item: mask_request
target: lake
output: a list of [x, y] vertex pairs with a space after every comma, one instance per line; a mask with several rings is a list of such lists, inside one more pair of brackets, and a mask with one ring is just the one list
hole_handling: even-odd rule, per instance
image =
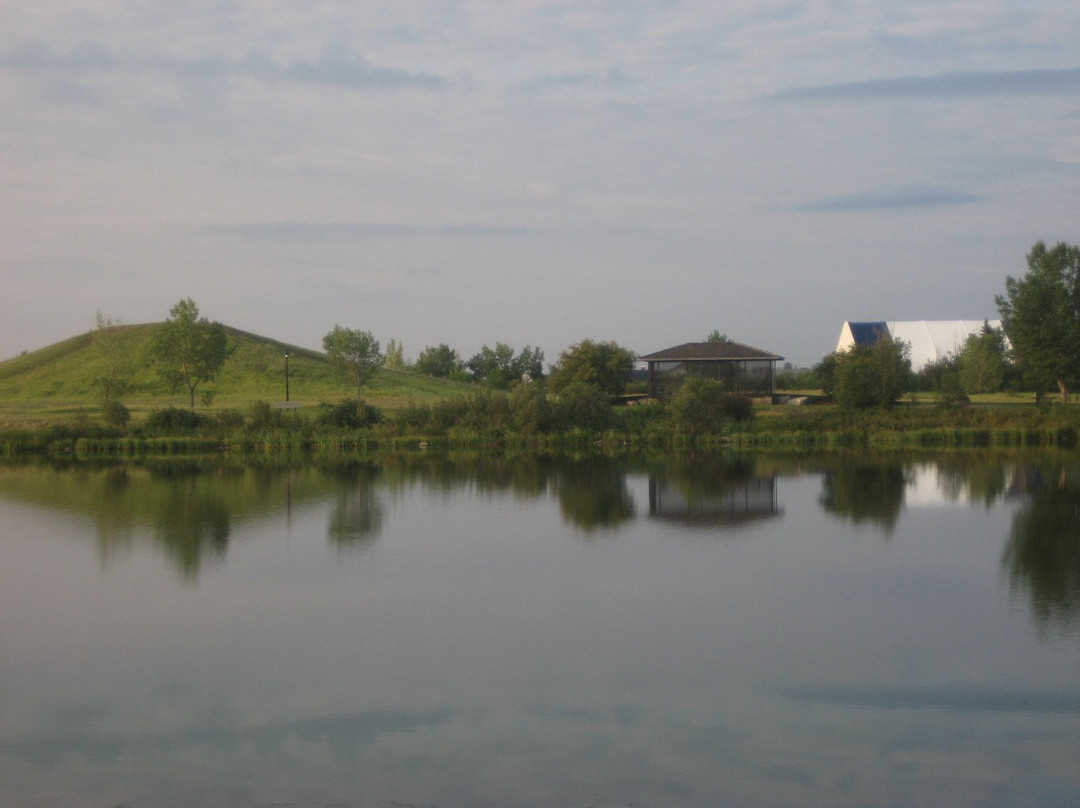
[[1008, 454], [990, 451], [946, 454], [521, 458], [417, 454], [385, 459], [269, 466], [217, 460], [5, 465], [0, 473], [0, 806], [254, 807], [267, 806], [613, 807], [618, 806], [1055, 806], [1080, 804], [1080, 457], [1074, 454]]

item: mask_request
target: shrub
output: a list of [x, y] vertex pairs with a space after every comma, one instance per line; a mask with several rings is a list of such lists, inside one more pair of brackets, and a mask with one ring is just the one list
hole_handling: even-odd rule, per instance
[[872, 345], [866, 346], [858, 345], [842, 353], [836, 355], [833, 379], [833, 394], [838, 405], [843, 409], [854, 410], [877, 407], [890, 409], [908, 385], [911, 368], [907, 343], [882, 338]]
[[961, 406], [970, 402], [961, 380], [960, 374], [955, 371], [946, 371], [940, 375], [935, 393], [935, 399], [939, 406], [948, 408]]
[[111, 399], [105, 402], [103, 406], [103, 418], [107, 426], [123, 429], [130, 421], [130, 412], [127, 407], [118, 401]]
[[234, 409], [223, 409], [217, 415], [217, 421], [222, 430], [226, 432], [236, 429], [241, 429], [244, 425], [244, 417], [242, 413]]
[[552, 423], [551, 406], [547, 396], [546, 385], [540, 382], [518, 383], [510, 392], [510, 420], [514, 429], [523, 434], [545, 433], [550, 430]]
[[153, 434], [171, 435], [187, 433], [198, 430], [205, 419], [193, 410], [173, 407], [150, 411], [146, 424], [147, 431]]
[[284, 415], [282, 411], [273, 407], [268, 401], [258, 400], [252, 405], [249, 426], [253, 431], [265, 431], [280, 428], [284, 422]]
[[558, 396], [553, 398], [553, 421], [556, 429], [565, 431], [574, 428], [599, 431], [609, 428], [613, 420], [612, 406], [609, 394], [595, 384], [580, 382], [575, 382], [564, 387]]
[[323, 410], [319, 417], [319, 421], [324, 425], [346, 429], [355, 430], [371, 426], [381, 421], [381, 414], [378, 409], [358, 399], [346, 399], [336, 404], [323, 402], [321, 406]]
[[740, 422], [752, 419], [754, 414], [752, 402], [745, 396], [727, 392], [721, 382], [712, 379], [688, 378], [673, 394], [668, 405], [675, 426], [695, 435], [710, 432], [718, 432], [729, 426], [731, 422]]

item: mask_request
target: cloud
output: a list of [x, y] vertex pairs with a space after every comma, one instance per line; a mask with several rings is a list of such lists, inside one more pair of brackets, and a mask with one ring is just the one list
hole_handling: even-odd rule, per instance
[[1080, 701], [1074, 693], [1039, 690], [947, 687], [909, 688], [807, 687], [782, 691], [781, 695], [794, 700], [820, 704], [830, 704], [887, 709], [934, 709], [964, 713], [992, 713], [1025, 712], [1063, 714], [1075, 714], [1080, 712]]
[[58, 52], [42, 40], [23, 40], [0, 55], [0, 66], [24, 70], [58, 72], [101, 72], [109, 70], [170, 75], [225, 78], [240, 77], [314, 85], [335, 86], [356, 90], [383, 90], [406, 89], [440, 90], [447, 86], [446, 80], [434, 73], [373, 65], [342, 40], [323, 45], [317, 60], [302, 59], [281, 63], [266, 55], [252, 51], [240, 60], [216, 58], [184, 58], [156, 56], [120, 58], [114, 56], [105, 45], [96, 41], [84, 41], [67, 53]]
[[769, 97], [778, 101], [849, 100], [886, 100], [910, 98], [962, 98], [998, 95], [1075, 94], [1080, 86], [1080, 68], [996, 72], [961, 72], [943, 73], [931, 76], [910, 76], [854, 82], [789, 88], [772, 93]]
[[308, 241], [357, 238], [363, 237], [429, 234], [442, 235], [510, 236], [530, 235], [538, 232], [535, 228], [497, 225], [436, 225], [432, 226], [377, 222], [354, 222], [320, 223], [300, 221], [277, 221], [211, 226], [205, 229], [222, 234], [255, 239], [275, 239], [295, 241]]
[[[352, 89], [389, 89], [412, 88], [436, 90], [445, 88], [445, 80], [435, 74], [424, 72], [410, 72], [406, 70], [374, 66], [350, 48], [347, 43], [339, 41], [325, 45], [317, 61], [299, 60], [286, 66], [270, 70], [273, 78], [290, 80], [303, 83], [342, 86]], [[273, 62], [258, 61], [259, 64], [273, 66]]]
[[914, 187], [901, 189], [826, 197], [796, 206], [795, 210], [807, 212], [827, 212], [868, 211], [888, 209], [925, 207], [968, 204], [981, 201], [983, 197], [966, 192], [946, 189]]
[[88, 40], [79, 43], [67, 54], [57, 53], [46, 42], [36, 39], [22, 40], [0, 56], [0, 65], [30, 70], [68, 70], [107, 69], [114, 65], [113, 57], [105, 46], [98, 41]]

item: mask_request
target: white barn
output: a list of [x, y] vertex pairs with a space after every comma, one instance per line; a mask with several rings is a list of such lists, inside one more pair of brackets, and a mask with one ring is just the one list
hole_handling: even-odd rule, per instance
[[970, 335], [980, 332], [985, 321], [991, 328], [1002, 329], [1001, 320], [949, 320], [945, 321], [892, 321], [858, 322], [846, 321], [843, 325], [837, 345], [836, 352], [845, 351], [856, 345], [871, 345], [883, 334], [894, 340], [905, 341], [910, 347], [910, 355], [913, 371], [919, 371], [927, 365], [945, 359], [948, 355], [957, 353]]

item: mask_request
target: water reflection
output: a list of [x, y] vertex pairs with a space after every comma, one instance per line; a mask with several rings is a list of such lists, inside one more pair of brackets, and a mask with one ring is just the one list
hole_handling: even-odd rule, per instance
[[[210, 463], [0, 468], [0, 519], [7, 529], [0, 575], [0, 781], [11, 804], [191, 806], [320, 805], [660, 805], [682, 808], [721, 805], [1074, 805], [1080, 796], [1074, 749], [1080, 721], [1075, 682], [1080, 644], [1068, 633], [1080, 608], [1080, 471], [1058, 457], [811, 455], [555, 458], [416, 454], [281, 467]], [[131, 551], [103, 573], [93, 565], [92, 541], [103, 554]], [[704, 532], [746, 541], [668, 541]], [[889, 543], [863, 540], [866, 526], [893, 536]], [[582, 542], [567, 534], [615, 536], [614, 541]], [[193, 587], [189, 579], [209, 563], [217, 566]]]
[[625, 465], [611, 458], [597, 457], [574, 461], [562, 465], [555, 477], [555, 487], [562, 515], [566, 521], [587, 532], [591, 532], [601, 528], [612, 529], [636, 517], [633, 496], [627, 488]]
[[342, 549], [359, 549], [371, 543], [378, 535], [382, 527], [384, 516], [384, 507], [376, 488], [380, 468], [372, 463], [357, 461], [333, 467], [330, 477], [334, 480], [334, 504], [329, 521], [328, 536], [335, 545]]
[[194, 580], [205, 565], [223, 560], [237, 524], [327, 502], [326, 537], [333, 547], [366, 548], [384, 531], [388, 516], [386, 499], [413, 487], [442, 496], [464, 491], [526, 499], [555, 498], [564, 522], [586, 533], [617, 530], [639, 517], [627, 476], [634, 473], [648, 477], [648, 518], [701, 527], [733, 526], [783, 516], [777, 479], [786, 475], [821, 475], [820, 507], [855, 524], [875, 526], [891, 536], [914, 489], [930, 484], [941, 502], [976, 503], [988, 508], [1006, 497], [1019, 501], [1000, 561], [1014, 593], [1029, 598], [1036, 621], [1044, 629], [1062, 629], [1080, 623], [1080, 471], [1058, 459], [957, 452], [914, 459], [888, 454], [759, 459], [735, 455], [689, 455], [662, 459], [585, 456], [558, 459], [544, 455], [412, 454], [378, 461], [347, 458], [319, 465], [247, 465], [218, 460], [172, 460], [119, 464], [0, 467], [0, 493], [91, 520], [102, 560], [128, 552], [138, 536], [149, 536], [185, 580]]
[[1026, 593], [1030, 599], [1034, 619], [1042, 631], [1075, 630], [1080, 616], [1080, 478], [1080, 468], [1059, 464], [1050, 467], [1034, 466], [1024, 478], [1027, 497], [1020, 511], [1015, 514], [1002, 559], [1013, 593]]
[[696, 526], [736, 525], [749, 521], [771, 518], [780, 515], [775, 474], [756, 474], [754, 459], [745, 457], [705, 456], [685, 459], [650, 474], [649, 485], [650, 517]]
[[861, 459], [850, 459], [834, 465], [824, 473], [822, 494], [819, 502], [825, 510], [843, 517], [857, 524], [868, 523], [879, 527], [889, 534], [893, 531], [904, 504], [905, 489], [909, 481], [909, 476], [903, 463], [899, 460], [879, 460], [871, 463]]
[[989, 507], [1008, 493], [1016, 475], [1015, 463], [992, 455], [963, 452], [946, 454], [934, 459], [934, 463], [937, 473], [937, 485], [946, 500], [956, 502], [963, 500]]

